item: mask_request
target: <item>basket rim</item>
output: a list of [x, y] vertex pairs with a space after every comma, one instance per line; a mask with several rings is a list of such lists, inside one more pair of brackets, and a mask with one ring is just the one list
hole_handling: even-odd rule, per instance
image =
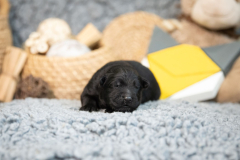
[[25, 50], [29, 56], [40, 59], [49, 60], [64, 60], [62, 59], [67, 60], [73, 60], [79, 58], [83, 58], [81, 59], [88, 58], [90, 56], [92, 56], [92, 54], [96, 54], [96, 52], [100, 52], [102, 51], [111, 49], [111, 47], [109, 46], [100, 46], [100, 48], [93, 50], [85, 54], [77, 56], [71, 57], [49, 57], [45, 55], [33, 54], [30, 53], [26, 50]]
[[[118, 21], [123, 19], [124, 18], [133, 16], [137, 17], [142, 15], [151, 17], [152, 19], [153, 17], [156, 18], [161, 21], [165, 20], [167, 20], [154, 13], [152, 13], [144, 11], [132, 11], [134, 12], [129, 12], [121, 15], [113, 19], [104, 29], [102, 33], [103, 33], [104, 36], [104, 32], [108, 31], [109, 30], [108, 28], [112, 27], [112, 25], [116, 23]], [[147, 25], [149, 24], [144, 24]]]

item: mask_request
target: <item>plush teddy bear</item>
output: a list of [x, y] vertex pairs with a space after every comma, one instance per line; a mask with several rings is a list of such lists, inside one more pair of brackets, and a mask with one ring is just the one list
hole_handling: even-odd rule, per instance
[[181, 4], [182, 10], [185, 15], [190, 16], [193, 21], [202, 26], [212, 30], [217, 30], [226, 29], [237, 26], [240, 22], [240, 5], [239, 0], [181, 0]]

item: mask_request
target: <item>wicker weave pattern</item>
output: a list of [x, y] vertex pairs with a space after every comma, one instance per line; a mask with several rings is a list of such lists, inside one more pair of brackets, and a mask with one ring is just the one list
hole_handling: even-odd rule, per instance
[[82, 92], [85, 86], [94, 73], [102, 66], [110, 61], [116, 60], [116, 56], [112, 55], [112, 53], [110, 49], [106, 47], [101, 48], [93, 51], [84, 55], [75, 58], [71, 58], [51, 57], [51, 58], [43, 56], [33, 55], [30, 54], [24, 69], [23, 74], [23, 78], [31, 74], [36, 77], [40, 77], [48, 83], [53, 91], [56, 97], [60, 99], [80, 99], [80, 95]]
[[2, 71], [2, 66], [5, 53], [5, 51], [6, 47], [11, 45], [12, 43], [11, 31], [10, 30], [8, 21], [8, 17], [6, 16], [0, 16], [0, 74]]
[[163, 19], [153, 14], [148, 13], [144, 12], [132, 12], [134, 13], [129, 13], [121, 16], [112, 21], [105, 29], [103, 33], [103, 36], [101, 42], [102, 45], [110, 45], [112, 46], [114, 51], [121, 59], [128, 60], [132, 60], [141, 61], [142, 59], [145, 55], [147, 51], [150, 40], [154, 26], [156, 25], [164, 29], [165, 27], [163, 24]]

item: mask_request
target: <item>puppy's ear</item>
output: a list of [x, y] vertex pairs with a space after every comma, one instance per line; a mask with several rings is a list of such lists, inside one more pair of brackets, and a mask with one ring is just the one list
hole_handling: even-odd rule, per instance
[[151, 83], [147, 80], [143, 78], [142, 79], [142, 87], [144, 88], [148, 88], [150, 84]]
[[106, 81], [106, 76], [103, 76], [100, 80], [100, 85], [103, 86]]

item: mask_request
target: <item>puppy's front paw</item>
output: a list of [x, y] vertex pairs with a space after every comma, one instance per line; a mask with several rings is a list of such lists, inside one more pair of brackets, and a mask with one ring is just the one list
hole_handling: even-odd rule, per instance
[[107, 108], [105, 111], [105, 113], [111, 113], [115, 111], [111, 108]]
[[98, 108], [96, 106], [88, 105], [84, 105], [86, 106], [82, 106], [80, 109], [80, 111], [89, 111], [90, 112], [94, 111], [98, 111]]

